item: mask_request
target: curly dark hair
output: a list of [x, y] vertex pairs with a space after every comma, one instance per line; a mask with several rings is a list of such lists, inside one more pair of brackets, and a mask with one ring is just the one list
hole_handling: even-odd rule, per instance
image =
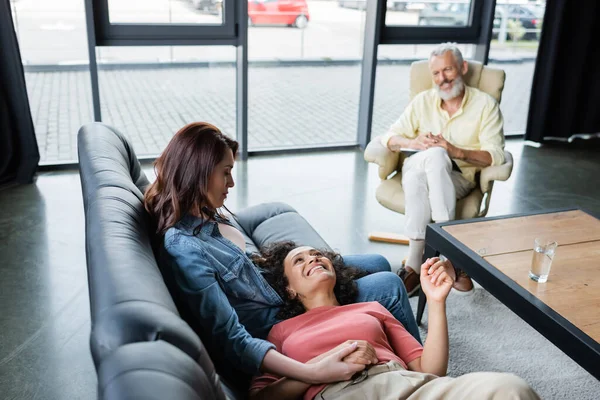
[[[284, 303], [277, 315], [279, 319], [288, 319], [304, 313], [306, 310], [297, 296], [291, 298], [287, 288], [289, 283], [287, 278], [284, 273], [284, 260], [290, 251], [300, 246], [291, 241], [274, 242], [260, 249], [262, 254], [254, 254], [252, 257], [253, 262], [263, 270], [265, 279], [274, 289], [282, 299]], [[331, 261], [336, 275], [336, 283], [334, 287], [334, 293], [338, 302], [342, 305], [354, 303], [358, 294], [358, 289], [355, 280], [368, 274], [367, 273], [345, 265], [341, 255], [332, 251], [326, 250], [318, 250]]]

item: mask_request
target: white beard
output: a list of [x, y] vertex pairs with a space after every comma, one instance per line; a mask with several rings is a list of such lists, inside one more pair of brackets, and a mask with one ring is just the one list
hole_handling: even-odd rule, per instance
[[450, 91], [445, 91], [441, 89], [440, 85], [435, 85], [439, 95], [442, 100], [447, 101], [457, 97], [462, 94], [465, 86], [463, 78], [459, 76], [453, 80], [453, 85]]

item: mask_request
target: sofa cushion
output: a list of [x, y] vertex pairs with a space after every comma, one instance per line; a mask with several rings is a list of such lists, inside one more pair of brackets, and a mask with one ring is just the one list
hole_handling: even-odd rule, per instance
[[294, 208], [284, 203], [275, 202], [273, 203], [265, 203], [250, 207], [236, 213], [236, 221], [243, 230], [252, 240], [254, 248], [258, 250], [269, 243], [285, 240], [290, 240], [303, 245], [308, 245], [317, 248], [331, 249], [320, 235], [314, 229]]

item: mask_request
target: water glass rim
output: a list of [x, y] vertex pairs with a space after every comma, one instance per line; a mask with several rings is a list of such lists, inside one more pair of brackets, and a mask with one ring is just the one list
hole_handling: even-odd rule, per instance
[[555, 241], [551, 239], [543, 238], [535, 238], [534, 243], [535, 246], [538, 246], [546, 248], [557, 247], [558, 247], [558, 243]]

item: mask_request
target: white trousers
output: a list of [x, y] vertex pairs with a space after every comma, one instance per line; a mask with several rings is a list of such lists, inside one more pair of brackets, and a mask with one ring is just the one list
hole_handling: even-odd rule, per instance
[[413, 154], [405, 161], [402, 170], [402, 183], [405, 196], [405, 210], [406, 222], [405, 233], [410, 239], [423, 241], [427, 224], [433, 220], [437, 223], [455, 219], [456, 201], [468, 195], [475, 186], [472, 182], [468, 181], [461, 173], [452, 169], [452, 163], [445, 149], [436, 147]]

